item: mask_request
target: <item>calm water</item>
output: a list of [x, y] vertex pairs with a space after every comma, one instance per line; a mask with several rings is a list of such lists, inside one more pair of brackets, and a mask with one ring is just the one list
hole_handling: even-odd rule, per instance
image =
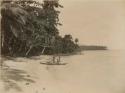
[[[68, 62], [70, 64], [65, 67], [66, 68], [56, 70], [56, 75], [59, 82], [59, 85], [61, 85], [60, 91], [61, 90], [63, 91], [60, 93], [125, 93], [125, 51], [121, 51], [115, 50], [113, 51], [88, 51], [82, 52], [82, 55], [76, 55], [68, 57], [64, 57], [64, 62]], [[58, 76], [57, 74], [58, 72]]]
[[[23, 91], [6, 91], [6, 93], [32, 93], [125, 93], [125, 51], [121, 51], [115, 50], [113, 51], [110, 50], [106, 51], [85, 51], [80, 54], [71, 56], [65, 56], [61, 58], [62, 62], [68, 63], [67, 65], [63, 66], [51, 66], [41, 65], [38, 63], [45, 58], [47, 59], [48, 57], [43, 56], [37, 57], [39, 59], [27, 59], [28, 63], [18, 62], [9, 62], [11, 61], [5, 62], [9, 65], [17, 69], [22, 69], [26, 71], [29, 74], [34, 77], [35, 83], [29, 85], [28, 87], [26, 86], [21, 82], [17, 80], [16, 82], [19, 84]], [[43, 90], [41, 89], [45, 88], [45, 90]], [[22, 60], [25, 61], [26, 61], [26, 59]]]

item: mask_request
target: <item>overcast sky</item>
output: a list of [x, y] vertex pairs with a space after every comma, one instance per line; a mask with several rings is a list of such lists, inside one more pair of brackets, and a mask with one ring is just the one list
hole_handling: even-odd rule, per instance
[[61, 35], [68, 34], [74, 35], [72, 36], [78, 38], [79, 38], [79, 42], [80, 44], [91, 45], [105, 45], [109, 47], [111, 49], [125, 49], [125, 2], [124, 2], [125, 0], [60, 0], [60, 2], [64, 7], [65, 8], [61, 9], [60, 20], [63, 25], [64, 26], [60, 27], [60, 31]]

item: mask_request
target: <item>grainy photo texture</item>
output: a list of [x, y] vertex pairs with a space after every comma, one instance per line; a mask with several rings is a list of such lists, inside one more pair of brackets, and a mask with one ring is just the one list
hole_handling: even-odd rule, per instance
[[0, 79], [0, 93], [125, 93], [125, 34], [125, 0], [1, 0], [0, 10], [1, 12], [0, 19], [1, 23], [0, 40]]

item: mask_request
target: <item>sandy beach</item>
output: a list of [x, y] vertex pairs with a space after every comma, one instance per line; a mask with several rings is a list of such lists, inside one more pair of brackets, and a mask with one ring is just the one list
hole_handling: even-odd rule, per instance
[[45, 62], [50, 61], [52, 57], [44, 55], [31, 57], [32, 58], [20, 58], [22, 57], [14, 58], [6, 58], [4, 61], [7, 67], [3, 67], [0, 71], [1, 76], [0, 81], [0, 93], [125, 93], [125, 57], [124, 59], [125, 52], [123, 51], [112, 51], [109, 50], [105, 51], [85, 51], [80, 54], [68, 56], [62, 56], [61, 58], [61, 62], [64, 63], [68, 63], [65, 65], [44, 65], [39, 63], [41, 62]]

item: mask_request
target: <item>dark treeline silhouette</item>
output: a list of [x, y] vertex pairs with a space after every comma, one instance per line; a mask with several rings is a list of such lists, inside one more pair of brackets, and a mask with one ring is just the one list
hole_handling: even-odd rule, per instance
[[58, 0], [44, 0], [43, 3], [41, 3], [31, 0], [3, 0], [1, 4], [1, 17], [2, 15], [1, 24], [1, 41], [2, 55], [17, 56], [30, 56], [40, 54], [44, 54], [71, 53], [77, 50], [79, 46], [77, 45], [78, 41], [77, 37], [73, 42], [73, 39], [71, 35], [66, 35], [63, 37], [62, 38], [59, 34], [58, 26], [62, 25], [59, 21], [59, 17], [60, 11], [58, 11], [59, 8], [63, 8], [63, 6], [59, 4]]
[[83, 45], [79, 47], [81, 48], [79, 49], [84, 50], [106, 50], [109, 49], [105, 46], [101, 46], [93, 45]]

